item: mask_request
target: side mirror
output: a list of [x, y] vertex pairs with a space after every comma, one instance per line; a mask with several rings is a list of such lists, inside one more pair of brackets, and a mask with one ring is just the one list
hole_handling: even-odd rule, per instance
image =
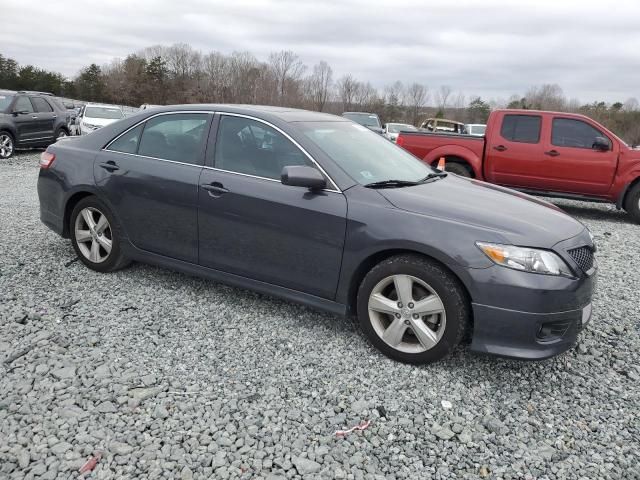
[[281, 176], [281, 182], [285, 185], [303, 187], [313, 190], [318, 190], [326, 188], [326, 180], [322, 174], [315, 168], [308, 166], [285, 166], [282, 171]]
[[595, 137], [592, 147], [594, 149], [601, 151], [608, 151], [610, 148], [610, 144], [608, 140], [606, 138], [602, 137]]

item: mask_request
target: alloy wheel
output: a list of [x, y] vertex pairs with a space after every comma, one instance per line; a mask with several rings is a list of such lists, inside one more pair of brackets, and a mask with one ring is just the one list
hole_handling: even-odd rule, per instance
[[111, 228], [106, 216], [98, 210], [92, 207], [88, 207], [81, 210], [77, 216], [75, 222], [75, 239], [81, 253], [90, 261], [94, 263], [102, 263], [108, 258], [111, 252], [113, 244], [113, 236]]
[[13, 152], [14, 147], [12, 138], [7, 134], [0, 134], [0, 158], [9, 158]]
[[389, 276], [380, 281], [373, 289], [370, 295], [368, 305], [368, 313], [373, 327], [378, 336], [386, 343], [394, 349], [407, 353], [422, 353], [436, 346], [444, 334], [446, 323], [446, 314], [443, 302], [434, 289], [425, 282], [414, 276], [397, 274]]

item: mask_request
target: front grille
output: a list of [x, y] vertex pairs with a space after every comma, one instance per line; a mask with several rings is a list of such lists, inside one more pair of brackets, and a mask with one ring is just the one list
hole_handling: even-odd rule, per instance
[[568, 253], [583, 271], [586, 272], [592, 269], [594, 264], [594, 256], [593, 251], [589, 246], [585, 246], [569, 250], [568, 249]]

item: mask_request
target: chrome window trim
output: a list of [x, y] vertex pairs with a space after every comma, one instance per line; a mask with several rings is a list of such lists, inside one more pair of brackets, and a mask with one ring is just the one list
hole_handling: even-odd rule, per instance
[[[314, 158], [295, 140], [288, 134], [278, 127], [265, 120], [250, 115], [224, 112], [217, 112], [222, 116], [230, 116], [250, 119], [264, 124], [274, 129], [283, 135], [297, 147], [322, 173], [330, 182], [333, 188], [322, 189], [324, 191], [330, 191], [340, 193], [342, 192], [334, 181]], [[266, 177], [256, 176], [248, 174], [242, 174], [250, 177], [261, 178], [278, 182], [279, 180]], [[209, 167], [218, 170], [230, 173], [241, 173], [216, 168], [214, 167]]]
[[263, 123], [281, 133], [306, 155], [312, 162], [329, 180], [334, 188], [326, 188], [320, 191], [342, 193], [333, 180], [312, 156], [297, 142], [285, 132], [276, 126], [264, 120], [249, 115], [205, 110], [187, 110], [183, 111], [160, 112], [145, 118], [127, 129], [113, 139], [104, 147], [100, 150], [137, 157], [152, 159], [171, 163], [185, 165], [238, 175], [280, 183], [280, 180], [238, 172], [231, 171], [214, 167], [177, 161], [142, 155], [117, 151], [108, 148], [121, 137], [130, 131], [153, 118], [164, 115], [200, 113], [201, 114], [216, 114], [246, 118]]

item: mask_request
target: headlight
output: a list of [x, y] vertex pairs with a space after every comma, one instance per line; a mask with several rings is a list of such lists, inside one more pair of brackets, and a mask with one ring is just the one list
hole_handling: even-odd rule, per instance
[[99, 128], [98, 126], [84, 122], [82, 125], [87, 128], [89, 129], [93, 129], [94, 130]]
[[477, 242], [476, 245], [495, 263], [499, 265], [518, 270], [534, 273], [550, 275], [574, 276], [565, 262], [556, 254], [550, 251], [524, 247]]

